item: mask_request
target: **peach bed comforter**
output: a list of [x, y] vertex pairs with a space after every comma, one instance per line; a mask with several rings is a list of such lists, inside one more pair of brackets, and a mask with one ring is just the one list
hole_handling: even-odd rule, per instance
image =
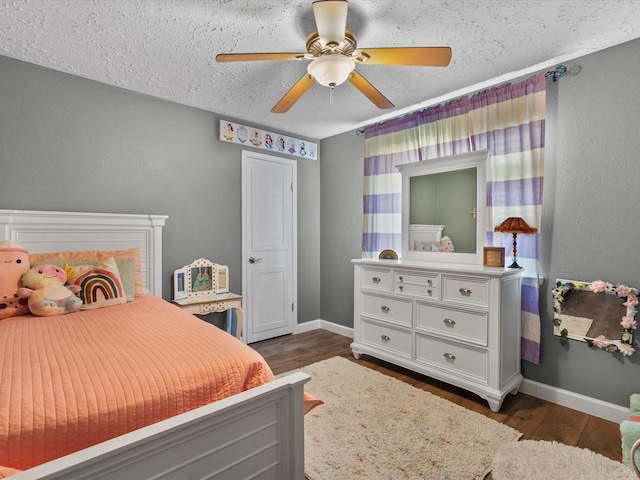
[[259, 354], [230, 335], [156, 297], [145, 296], [127, 304], [53, 317], [21, 316], [0, 320], [0, 465], [22, 470], [262, 384], [275, 379], [270, 368]]

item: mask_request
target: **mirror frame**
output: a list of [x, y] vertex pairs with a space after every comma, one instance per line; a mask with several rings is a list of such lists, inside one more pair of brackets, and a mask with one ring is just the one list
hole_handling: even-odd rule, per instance
[[[638, 303], [638, 289], [620, 284], [616, 285], [598, 280], [590, 282], [562, 279], [557, 279], [552, 293], [554, 301], [553, 314], [554, 335], [559, 336], [561, 344], [566, 344], [567, 339], [571, 339], [586, 342], [589, 346], [599, 348], [611, 352], [620, 352], [626, 356], [631, 355], [636, 352], [633, 346], [633, 334], [637, 327], [635, 316], [637, 312], [636, 307]], [[596, 337], [581, 336], [573, 334], [562, 327], [562, 320], [564, 297], [568, 292], [577, 290], [590, 291], [597, 295], [614, 295], [618, 297], [622, 306], [626, 307], [626, 316], [610, 319], [620, 325], [620, 336], [616, 338], [606, 338], [603, 334]]]
[[[486, 172], [486, 165], [490, 150], [484, 149], [476, 151], [404, 164], [396, 166], [402, 175], [402, 259], [417, 260], [437, 262], [447, 262], [483, 265], [483, 247], [486, 241], [486, 230], [488, 223]], [[409, 249], [410, 178], [430, 174], [443, 173], [470, 168], [476, 168], [477, 172], [476, 185], [476, 253], [442, 252], [418, 251]]]

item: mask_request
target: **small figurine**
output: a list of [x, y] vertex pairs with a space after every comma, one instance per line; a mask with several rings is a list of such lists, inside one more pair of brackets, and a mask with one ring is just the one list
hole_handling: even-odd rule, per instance
[[453, 242], [449, 236], [444, 236], [441, 238], [440, 245], [440, 251], [443, 252], [454, 252], [455, 250]]

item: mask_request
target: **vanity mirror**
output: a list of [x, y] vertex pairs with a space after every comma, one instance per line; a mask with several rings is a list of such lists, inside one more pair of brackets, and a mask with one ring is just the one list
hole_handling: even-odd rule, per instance
[[621, 284], [616, 285], [598, 280], [592, 282], [558, 279], [553, 293], [554, 303], [554, 334], [560, 337], [561, 343], [565, 344], [568, 338], [586, 342], [590, 345], [612, 352], [621, 351], [625, 356], [634, 353], [633, 344], [633, 333], [637, 324], [635, 320], [636, 308], [638, 301], [638, 290]]
[[486, 164], [490, 150], [482, 150], [435, 159], [410, 163], [396, 166], [402, 175], [402, 258], [407, 259], [474, 264], [482, 264], [487, 227], [487, 209]]

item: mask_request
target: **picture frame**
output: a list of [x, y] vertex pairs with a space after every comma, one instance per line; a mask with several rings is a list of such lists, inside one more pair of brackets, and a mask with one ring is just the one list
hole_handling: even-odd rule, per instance
[[483, 249], [483, 265], [489, 267], [505, 267], [505, 247], [486, 247], [486, 245]]

